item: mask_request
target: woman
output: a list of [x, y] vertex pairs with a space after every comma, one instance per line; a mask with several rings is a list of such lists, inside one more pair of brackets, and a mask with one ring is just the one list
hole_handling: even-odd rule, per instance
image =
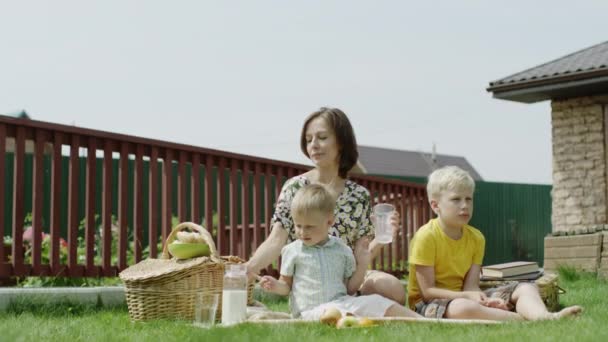
[[[371, 220], [371, 203], [369, 191], [360, 185], [346, 179], [348, 171], [354, 166], [358, 158], [356, 139], [351, 125], [347, 117], [341, 110], [334, 108], [322, 108], [307, 117], [302, 128], [300, 144], [302, 151], [314, 164], [314, 168], [303, 174], [287, 180], [282, 188], [271, 224], [272, 228], [270, 235], [258, 248], [247, 264], [249, 275], [256, 274], [263, 268], [278, 259], [283, 246], [296, 239], [293, 223], [290, 212], [291, 201], [298, 189], [308, 184], [323, 184], [338, 197], [335, 212], [335, 222], [329, 233], [340, 238], [352, 248], [356, 256], [368, 248], [373, 260], [383, 246], [375, 240], [368, 241], [375, 234]], [[365, 279], [358, 292], [363, 295], [378, 294], [404, 305], [406, 296], [404, 287], [396, 277], [380, 271], [367, 271]], [[398, 232], [398, 214], [395, 213], [391, 218], [394, 234]], [[357, 268], [368, 269], [368, 265], [357, 265]]]

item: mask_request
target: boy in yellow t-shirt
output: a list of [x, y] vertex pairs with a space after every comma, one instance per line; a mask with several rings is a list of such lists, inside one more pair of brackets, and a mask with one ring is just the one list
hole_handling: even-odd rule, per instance
[[568, 307], [557, 313], [550, 313], [545, 306], [535, 284], [511, 282], [499, 287], [481, 291], [479, 287], [479, 281], [485, 246], [485, 238], [481, 232], [468, 224], [473, 212], [473, 196], [475, 185], [474, 180], [466, 171], [454, 166], [449, 166], [434, 171], [429, 177], [427, 188], [430, 205], [437, 217], [431, 220], [417, 231], [412, 241], [409, 263], [408, 299], [410, 308], [422, 315], [431, 318], [487, 319], [494, 320], [526, 320], [555, 319], [580, 313], [583, 309], [578, 306]]

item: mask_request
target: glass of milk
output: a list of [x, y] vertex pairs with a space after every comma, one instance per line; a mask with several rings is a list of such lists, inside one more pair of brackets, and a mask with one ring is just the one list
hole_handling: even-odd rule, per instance
[[235, 264], [231, 265], [227, 265], [223, 281], [222, 304], [222, 315], [221, 320], [223, 325], [230, 325], [239, 323], [246, 320], [247, 290], [247, 281], [246, 266], [243, 264]]

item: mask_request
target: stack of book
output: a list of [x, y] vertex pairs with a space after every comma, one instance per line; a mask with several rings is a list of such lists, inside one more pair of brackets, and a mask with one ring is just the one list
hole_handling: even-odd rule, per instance
[[534, 280], [543, 275], [543, 269], [539, 267], [536, 262], [524, 261], [516, 261], [512, 262], [485, 266], [482, 267], [482, 280]]

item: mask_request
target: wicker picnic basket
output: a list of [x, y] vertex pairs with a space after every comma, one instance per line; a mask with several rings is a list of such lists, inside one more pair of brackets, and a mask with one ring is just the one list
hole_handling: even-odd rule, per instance
[[[559, 309], [559, 294], [562, 294], [566, 292], [558, 285], [558, 278], [557, 274], [551, 273], [546, 273], [539, 278], [535, 280], [535, 284], [538, 286], [539, 292], [543, 301], [547, 307], [549, 311], [554, 312]], [[480, 288], [484, 289], [500, 285], [504, 282], [503, 281], [497, 280], [486, 280], [480, 282]]]
[[[168, 319], [181, 319], [192, 320], [194, 316], [194, 306], [196, 293], [220, 294], [220, 300], [217, 311], [216, 319], [221, 318], [221, 298], [225, 265], [244, 262], [240, 258], [233, 256], [219, 257], [216, 247], [210, 233], [199, 225], [189, 222], [185, 222], [175, 226], [165, 242], [161, 259], [146, 259], [122, 271], [119, 276], [125, 285], [125, 291], [129, 314], [132, 320], [137, 321], [163, 318]], [[168, 252], [168, 245], [173, 242], [178, 232], [187, 228], [193, 230], [202, 235], [205, 241], [209, 246], [211, 254], [209, 257], [200, 257], [182, 260], [171, 258]], [[248, 303], [253, 304], [252, 292], [253, 283], [248, 288]]]

